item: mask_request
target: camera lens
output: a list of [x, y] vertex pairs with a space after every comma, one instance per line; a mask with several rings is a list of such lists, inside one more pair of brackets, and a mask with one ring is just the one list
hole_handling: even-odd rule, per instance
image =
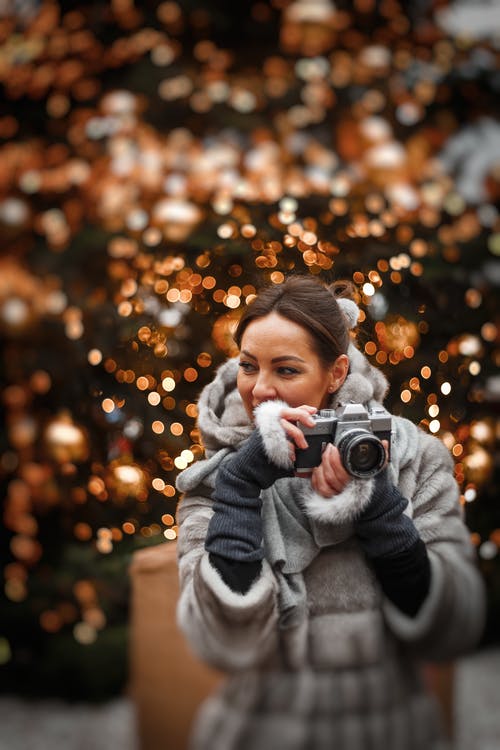
[[353, 476], [360, 478], [367, 478], [375, 475], [383, 468], [386, 456], [384, 447], [380, 440], [373, 434], [364, 430], [352, 430], [344, 435], [339, 441], [338, 448], [345, 469]]

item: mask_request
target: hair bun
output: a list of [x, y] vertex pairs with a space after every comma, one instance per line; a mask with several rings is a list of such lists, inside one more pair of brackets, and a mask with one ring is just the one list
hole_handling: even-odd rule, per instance
[[341, 279], [333, 282], [329, 287], [330, 291], [336, 299], [343, 298], [354, 300], [356, 299], [356, 288], [354, 284], [350, 280], [346, 279]]
[[357, 326], [360, 312], [358, 305], [352, 300], [347, 298], [346, 298], [337, 298], [337, 302], [346, 320], [347, 326], [349, 329], [353, 329]]

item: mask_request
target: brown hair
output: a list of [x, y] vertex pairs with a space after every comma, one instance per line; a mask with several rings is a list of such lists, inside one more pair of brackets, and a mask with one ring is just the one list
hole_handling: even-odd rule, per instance
[[350, 339], [347, 323], [335, 298], [346, 297], [352, 299], [354, 295], [354, 286], [348, 281], [338, 281], [328, 286], [312, 276], [290, 276], [283, 284], [265, 287], [245, 310], [239, 322], [234, 338], [239, 348], [245, 330], [251, 322], [275, 312], [303, 327], [310, 334], [313, 347], [316, 353], [325, 366], [332, 364], [340, 354], [346, 354]]

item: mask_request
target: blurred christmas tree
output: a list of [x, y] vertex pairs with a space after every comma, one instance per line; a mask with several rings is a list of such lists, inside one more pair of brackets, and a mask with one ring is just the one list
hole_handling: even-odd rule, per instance
[[500, 124], [493, 118], [500, 85], [495, 24], [484, 23], [489, 4], [439, 3], [297, 1], [230, 3], [36, 2], [11, 2], [0, 18], [0, 78], [4, 96], [0, 107], [0, 213], [3, 252], [0, 261], [0, 329], [3, 335], [1, 476], [4, 482], [2, 538], [3, 596], [0, 607], [0, 689], [98, 700], [120, 691], [125, 683], [129, 561], [134, 549], [175, 539], [175, 475], [203, 452], [196, 429], [196, 397], [219, 363], [234, 350], [231, 333], [244, 304], [264, 281], [280, 284], [287, 272], [310, 272], [326, 279], [348, 277], [356, 282], [365, 321], [360, 347], [388, 374], [392, 386], [387, 405], [441, 438], [453, 454], [467, 518], [488, 587], [490, 606], [485, 642], [498, 637], [500, 618], [500, 510], [498, 503], [499, 312], [496, 298], [500, 281]]

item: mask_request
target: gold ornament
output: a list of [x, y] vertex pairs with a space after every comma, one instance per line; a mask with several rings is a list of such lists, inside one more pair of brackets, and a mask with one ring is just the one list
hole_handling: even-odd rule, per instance
[[490, 452], [486, 451], [483, 447], [474, 441], [471, 446], [468, 455], [464, 457], [463, 461], [464, 473], [466, 481], [472, 483], [477, 486], [482, 486], [491, 479], [493, 472], [493, 458]]
[[112, 498], [122, 502], [128, 498], [133, 498], [139, 501], [144, 501], [147, 499], [149, 482], [147, 473], [137, 464], [126, 459], [118, 459], [110, 464], [106, 479], [106, 484]]
[[69, 413], [62, 413], [51, 421], [44, 430], [43, 438], [46, 449], [50, 457], [60, 464], [72, 462], [81, 462], [87, 460], [89, 453], [89, 443], [87, 434], [85, 430], [74, 422]]
[[403, 352], [407, 346], [416, 349], [420, 341], [420, 335], [417, 326], [414, 322], [407, 320], [401, 316], [386, 319], [384, 324], [379, 323], [376, 328], [377, 332], [377, 336], [382, 349], [387, 352]]

